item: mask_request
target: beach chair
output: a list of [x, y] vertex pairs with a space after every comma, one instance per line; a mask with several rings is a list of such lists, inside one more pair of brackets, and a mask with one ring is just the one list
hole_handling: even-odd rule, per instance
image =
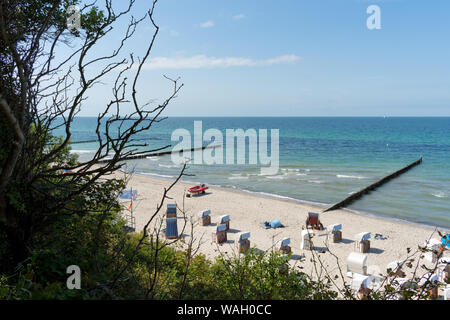
[[326, 227], [327, 231], [331, 234], [333, 242], [334, 243], [336, 243], [342, 240], [342, 224], [334, 224]]
[[175, 204], [167, 204], [166, 214], [166, 218], [176, 218], [177, 216], [177, 205]]
[[308, 217], [306, 221], [306, 226], [307, 228], [311, 228], [314, 230], [324, 230], [323, 226], [319, 219], [319, 214], [317, 213], [308, 212]]
[[444, 288], [443, 289], [443, 293], [444, 291], [443, 298], [445, 300], [450, 300], [450, 285], [448, 285]]
[[424, 252], [424, 259], [432, 263], [435, 263], [437, 259], [437, 254], [440, 249], [441, 249], [442, 245], [441, 241], [439, 239], [431, 238], [433, 239], [426, 240], [424, 245], [426, 249], [431, 251]]
[[230, 226], [229, 227], [230, 223], [230, 219], [229, 215], [223, 215], [219, 217], [219, 223], [217, 224], [225, 224], [226, 226], [226, 230], [229, 230]]
[[351, 252], [347, 258], [347, 276], [352, 277], [355, 275], [353, 274], [367, 275], [367, 255], [355, 252]]
[[291, 251], [291, 247], [289, 246], [290, 242], [290, 238], [286, 237], [280, 241], [280, 244], [279, 251], [285, 254], [289, 254]]
[[387, 273], [389, 278], [393, 278], [398, 277], [402, 278], [405, 277], [405, 274], [402, 269], [403, 265], [404, 262], [402, 261], [397, 260], [389, 263], [386, 268]]
[[444, 281], [448, 279], [450, 279], [450, 257], [442, 257], [439, 261], [439, 262], [442, 266], [442, 268], [444, 275]]
[[418, 283], [419, 287], [420, 287], [428, 291], [430, 296], [434, 299], [438, 298], [438, 276], [435, 274], [430, 273], [426, 273], [419, 279]]
[[302, 230], [301, 235], [301, 249], [304, 250], [312, 250], [313, 248], [312, 242], [311, 239], [314, 234], [309, 230]]
[[243, 232], [239, 234], [238, 235], [238, 252], [240, 253], [247, 252], [250, 248], [250, 239], [249, 241], [250, 236], [250, 232]]
[[221, 244], [227, 241], [227, 232], [226, 225], [224, 224], [219, 224], [216, 228], [216, 232], [214, 232], [212, 233], [213, 241], [219, 244]]
[[198, 215], [201, 221], [202, 225], [203, 226], [207, 226], [211, 224], [211, 215], [210, 217], [211, 210], [205, 210], [200, 212], [199, 211]]
[[393, 288], [393, 292], [391, 296], [391, 298], [395, 299], [396, 300], [401, 300], [405, 299], [404, 293], [401, 291], [405, 290], [410, 289], [416, 290], [418, 287], [417, 283], [414, 282], [407, 278], [395, 278], [390, 284]]
[[372, 281], [371, 276], [359, 274], [355, 273], [352, 279], [350, 287], [355, 297], [356, 298], [361, 300], [365, 298], [370, 293], [371, 279]]
[[365, 253], [369, 252], [370, 248], [370, 232], [363, 232], [356, 234], [354, 238], [355, 242], [356, 250], [357, 251], [361, 253]]
[[177, 218], [166, 218], [166, 227], [165, 232], [167, 240], [168, 239], [177, 239], [178, 237]]

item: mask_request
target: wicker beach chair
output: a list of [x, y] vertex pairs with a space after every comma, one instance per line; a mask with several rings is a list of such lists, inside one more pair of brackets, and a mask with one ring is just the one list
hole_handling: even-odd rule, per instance
[[213, 232], [212, 234], [212, 238], [213, 242], [215, 242], [219, 244], [221, 244], [227, 241], [227, 229], [225, 224], [219, 224], [216, 228], [216, 232]]
[[436, 263], [438, 251], [442, 248], [442, 243], [440, 240], [435, 238], [430, 238], [432, 239], [427, 240], [424, 245], [425, 247], [428, 251], [424, 253], [424, 258], [430, 262], [433, 263]]
[[250, 248], [250, 239], [249, 241], [250, 236], [250, 232], [243, 232], [239, 234], [238, 235], [238, 252], [240, 253], [247, 252]]
[[342, 240], [342, 224], [334, 224], [326, 227], [326, 229], [328, 232], [332, 237], [333, 243], [336, 243]]
[[291, 247], [289, 245], [291, 241], [290, 238], [286, 237], [280, 241], [280, 246], [278, 250], [283, 253], [285, 254], [289, 254], [291, 251]]
[[301, 249], [304, 250], [312, 250], [312, 248], [313, 248], [311, 239], [314, 234], [309, 230], [302, 230], [301, 235]]
[[219, 217], [219, 223], [217, 224], [225, 224], [226, 226], [226, 230], [229, 230], [230, 226], [230, 216], [228, 215], [223, 215]]
[[211, 224], [211, 218], [210, 213], [211, 215], [211, 210], [204, 210], [200, 212], [199, 211], [198, 215], [201, 221], [202, 225], [203, 226], [207, 226]]
[[370, 232], [362, 232], [357, 234], [356, 234], [354, 238], [355, 242], [356, 250], [361, 253], [365, 253], [369, 252], [370, 248], [370, 240], [369, 240], [371, 235]]
[[418, 283], [419, 287], [429, 292], [429, 296], [434, 299], [438, 298], [439, 280], [437, 274], [427, 273], [426, 273], [419, 279]]
[[319, 219], [319, 214], [317, 213], [308, 212], [308, 217], [306, 221], [306, 226], [307, 228], [311, 228], [315, 230], [324, 230], [324, 228], [322, 224]]

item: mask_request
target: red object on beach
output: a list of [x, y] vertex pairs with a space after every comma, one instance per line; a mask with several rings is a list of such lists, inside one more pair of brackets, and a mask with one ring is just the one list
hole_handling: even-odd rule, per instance
[[201, 193], [205, 193], [205, 189], [206, 190], [209, 188], [203, 184], [204, 185], [197, 185], [192, 187], [188, 189], [189, 192], [195, 194]]

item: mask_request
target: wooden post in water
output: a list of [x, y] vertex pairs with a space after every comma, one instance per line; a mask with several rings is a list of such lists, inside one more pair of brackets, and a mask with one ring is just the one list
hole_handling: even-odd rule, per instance
[[422, 156], [417, 160], [403, 168], [383, 178], [363, 189], [350, 195], [350, 196], [343, 200], [327, 208], [323, 212], [335, 210], [347, 205], [361, 197], [365, 194], [371, 191], [393, 179], [402, 174], [408, 171], [412, 168], [418, 165], [422, 162]]

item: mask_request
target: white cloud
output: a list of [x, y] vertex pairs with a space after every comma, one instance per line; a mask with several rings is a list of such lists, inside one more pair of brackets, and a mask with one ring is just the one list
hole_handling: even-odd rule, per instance
[[241, 13], [241, 14], [234, 15], [232, 18], [235, 20], [239, 20], [244, 18], [246, 17], [245, 15]]
[[240, 57], [224, 57], [220, 58], [214, 57], [210, 57], [203, 55], [198, 55], [190, 57], [178, 57], [176, 58], [160, 57], [151, 58], [143, 67], [146, 69], [190, 69], [211, 68], [242, 67], [250, 67], [269, 66], [279, 64], [290, 64], [298, 62], [301, 58], [293, 54], [288, 55], [283, 55], [272, 58], [255, 60], [255, 59]]
[[203, 28], [207, 28], [212, 27], [215, 25], [213, 21], [209, 20], [210, 21], [207, 21], [199, 25]]

